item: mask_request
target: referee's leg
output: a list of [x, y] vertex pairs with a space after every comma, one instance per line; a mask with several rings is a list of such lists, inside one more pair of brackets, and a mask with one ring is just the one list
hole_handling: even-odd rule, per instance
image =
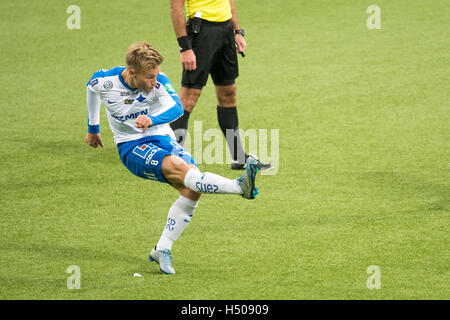
[[236, 106], [236, 96], [237, 88], [235, 82], [234, 84], [221, 86], [222, 85], [215, 85], [218, 105], [217, 106], [217, 114], [219, 125], [226, 139], [233, 161], [243, 167], [245, 160], [245, 153], [241, 143], [241, 140], [239, 134], [239, 129], [238, 114]]
[[187, 88], [182, 86], [180, 92], [179, 96], [184, 109], [184, 115], [178, 119], [170, 124], [172, 129], [175, 133], [177, 142], [182, 146], [184, 145], [186, 133], [187, 131], [189, 118], [190, 114], [195, 106], [201, 94], [202, 90], [194, 88]]

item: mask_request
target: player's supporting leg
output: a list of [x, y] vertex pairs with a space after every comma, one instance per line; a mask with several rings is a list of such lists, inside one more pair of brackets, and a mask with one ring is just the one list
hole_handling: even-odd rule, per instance
[[168, 215], [167, 223], [165, 227], [161, 237], [156, 247], [157, 250], [162, 250], [166, 249], [170, 250], [173, 244], [178, 238], [190, 222], [193, 216], [195, 210], [198, 205], [198, 201], [194, 201], [185, 197], [181, 194], [179, 197], [173, 204], [169, 210]]
[[[149, 260], [152, 261], [156, 261], [160, 266], [161, 271], [166, 274], [175, 274], [175, 270], [172, 264], [171, 249], [173, 244], [179, 237], [189, 224], [196, 208], [201, 194], [190, 190], [191, 189], [176, 187], [179, 190], [180, 194], [179, 198], [175, 201], [169, 210], [167, 221], [161, 236], [156, 246], [150, 253]], [[193, 165], [188, 165], [193, 168], [197, 168]]]
[[[172, 264], [171, 249], [173, 244], [187, 227], [191, 220], [198, 203], [201, 194], [184, 187], [179, 186], [179, 184], [171, 185], [180, 192], [178, 199], [174, 202], [169, 210], [166, 224], [156, 247], [150, 252], [149, 261], [156, 261], [160, 266], [160, 271], [166, 274], [176, 274]], [[197, 166], [190, 164], [185, 164], [193, 170], [198, 170]]]
[[201, 89], [190, 88], [182, 87], [180, 91], [180, 99], [184, 108], [184, 112], [183, 116], [178, 119], [170, 124], [171, 128], [175, 133], [177, 142], [182, 146], [184, 145], [186, 133], [187, 131], [189, 118], [190, 114], [195, 106], [201, 94]]

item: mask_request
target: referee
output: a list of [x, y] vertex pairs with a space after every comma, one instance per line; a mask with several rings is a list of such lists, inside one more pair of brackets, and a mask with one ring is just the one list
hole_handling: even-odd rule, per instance
[[[217, 116], [220, 127], [225, 137], [232, 156], [232, 169], [244, 169], [247, 156], [243, 149], [239, 135], [238, 116], [236, 105], [236, 86], [235, 79], [239, 76], [238, 66], [237, 51], [243, 56], [246, 48], [246, 42], [244, 38], [244, 30], [240, 28], [236, 12], [234, 0], [171, 0], [171, 16], [174, 29], [180, 49], [180, 56], [183, 69], [181, 90], [179, 95], [184, 109], [184, 115], [170, 125], [177, 136], [177, 141], [183, 146], [188, 124], [189, 117], [198, 100], [210, 73], [216, 89], [217, 103]], [[269, 165], [258, 162], [259, 169], [268, 169], [273, 166]], [[188, 19], [187, 24], [183, 10], [185, 3]]]

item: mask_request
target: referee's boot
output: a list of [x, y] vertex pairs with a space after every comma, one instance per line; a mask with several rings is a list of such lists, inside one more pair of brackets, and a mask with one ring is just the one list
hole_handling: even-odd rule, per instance
[[[246, 154], [245, 157], [245, 161], [244, 163], [240, 163], [237, 161], [232, 160], [231, 167], [232, 170], [242, 170], [246, 168], [247, 164], [247, 160], [249, 157], [250, 156]], [[273, 165], [269, 163], [263, 163], [259, 161], [256, 157], [252, 155], [256, 160], [257, 162], [256, 167], [260, 170], [269, 170], [273, 168]]]
[[172, 261], [171, 252], [169, 249], [160, 250], [156, 250], [155, 246], [150, 253], [149, 257], [149, 261], [153, 263], [153, 261], [158, 263], [160, 267], [160, 271], [165, 274], [175, 274], [175, 271], [172, 265]]

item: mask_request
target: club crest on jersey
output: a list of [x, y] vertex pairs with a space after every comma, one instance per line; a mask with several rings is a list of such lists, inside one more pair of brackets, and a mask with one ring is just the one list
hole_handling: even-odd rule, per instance
[[111, 81], [107, 80], [108, 81], [105, 81], [103, 85], [104, 89], [109, 90], [113, 87], [113, 83]]
[[168, 93], [175, 93], [175, 89], [173, 87], [170, 83], [166, 83], [165, 86], [166, 89]]

